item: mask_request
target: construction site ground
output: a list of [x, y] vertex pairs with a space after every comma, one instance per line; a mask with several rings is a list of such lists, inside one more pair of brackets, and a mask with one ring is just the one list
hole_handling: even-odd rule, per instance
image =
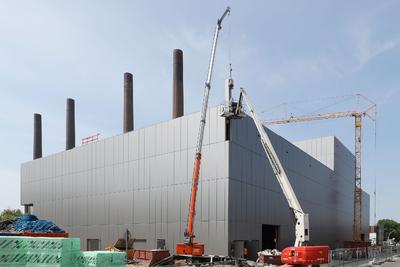
[[[324, 267], [337, 267], [341, 266], [345, 267], [364, 267], [371, 266], [392, 267], [400, 267], [400, 255], [397, 255], [392, 257], [390, 261], [386, 260], [377, 260], [373, 261], [370, 259], [364, 259], [356, 261], [337, 263], [339, 262], [332, 262], [328, 264], [323, 264], [319, 266]], [[126, 267], [147, 267], [146, 265], [138, 264], [127, 264]], [[176, 264], [171, 266], [190, 266], [186, 264], [185, 263], [185, 262], [177, 262]], [[236, 266], [234, 265], [211, 265], [214, 266], [223, 266], [227, 267], [232, 266]], [[259, 267], [264, 266], [261, 264], [256, 264], [258, 265], [253, 265]], [[245, 266], [252, 266], [252, 263], [248, 262], [251, 264]], [[272, 266], [274, 265], [269, 265]]]

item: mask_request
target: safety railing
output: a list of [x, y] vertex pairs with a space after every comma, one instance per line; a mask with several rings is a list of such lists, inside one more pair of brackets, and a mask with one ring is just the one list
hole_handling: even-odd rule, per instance
[[92, 142], [100, 140], [99, 139], [99, 135], [100, 135], [98, 132], [97, 134], [83, 138], [82, 139], [82, 145], [84, 145]]
[[343, 266], [368, 266], [379, 265], [385, 262], [393, 261], [395, 256], [400, 256], [400, 247], [396, 246], [389, 247], [375, 246], [377, 247], [357, 248], [347, 248], [332, 250], [330, 252], [330, 260], [329, 265], [330, 267]]

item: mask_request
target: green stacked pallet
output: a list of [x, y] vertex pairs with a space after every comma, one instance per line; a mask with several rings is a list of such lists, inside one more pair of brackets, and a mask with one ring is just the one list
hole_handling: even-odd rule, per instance
[[73, 255], [79, 251], [80, 247], [80, 240], [77, 238], [38, 238], [30, 238], [28, 241], [27, 264], [25, 265], [28, 267], [68, 267], [73, 266], [73, 261], [72, 263]]
[[112, 252], [112, 266], [115, 267], [124, 267], [126, 262], [126, 253], [124, 252]]
[[77, 238], [51, 238], [29, 237], [12, 237], [0, 236], [0, 266], [27, 267], [125, 267], [125, 253], [119, 252], [109, 252], [104, 251], [80, 252], [80, 240]]
[[12, 236], [8, 237], [3, 235], [0, 239], [0, 266], [26, 266], [26, 258], [28, 249], [27, 248], [27, 239], [23, 237]]
[[96, 251], [91, 251], [89, 252], [81, 252], [76, 254], [73, 261], [76, 267], [125, 267], [125, 253], [119, 252]]

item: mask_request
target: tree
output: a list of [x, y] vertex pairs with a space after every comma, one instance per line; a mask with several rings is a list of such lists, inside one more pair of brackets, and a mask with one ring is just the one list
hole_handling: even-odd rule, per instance
[[394, 220], [388, 219], [382, 219], [378, 221], [378, 226], [380, 227], [384, 227], [384, 238], [387, 239], [390, 233], [390, 238], [395, 238], [395, 241], [400, 241], [400, 224]]
[[6, 209], [2, 211], [0, 215], [0, 221], [3, 221], [13, 219], [13, 218], [21, 216], [22, 214], [21, 210], [17, 209], [14, 210], [10, 209]]

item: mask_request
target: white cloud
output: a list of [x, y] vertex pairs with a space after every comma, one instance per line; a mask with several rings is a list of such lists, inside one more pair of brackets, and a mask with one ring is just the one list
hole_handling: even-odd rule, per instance
[[[400, 43], [400, 39], [394, 39], [382, 40], [373, 37], [374, 33], [369, 25], [359, 25], [352, 33], [354, 40], [354, 50], [357, 62], [356, 66], [354, 70], [357, 70], [361, 68], [377, 57], [397, 47]], [[371, 22], [366, 22], [366, 24], [373, 23]]]
[[400, 37], [386, 34], [382, 35], [386, 31], [383, 27], [382, 20], [384, 20], [385, 12], [392, 7], [389, 5], [380, 5], [379, 8], [372, 9], [368, 12], [359, 14], [359, 16], [355, 16], [349, 23], [349, 26], [347, 30], [348, 39], [350, 40], [350, 45], [356, 61], [355, 66], [351, 71], [356, 71], [360, 69], [377, 57], [399, 46], [400, 42]]

